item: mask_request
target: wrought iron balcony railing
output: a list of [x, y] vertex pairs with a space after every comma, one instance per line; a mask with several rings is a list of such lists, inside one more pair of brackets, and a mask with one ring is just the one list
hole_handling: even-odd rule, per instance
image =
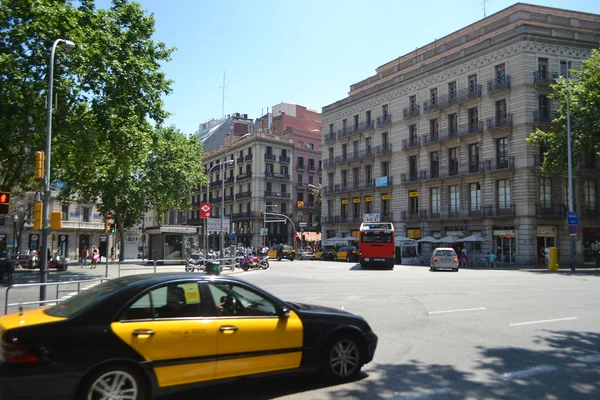
[[547, 217], [562, 218], [567, 216], [568, 206], [562, 203], [558, 204], [553, 204], [549, 201], [547, 202], [540, 202], [536, 203], [536, 215], [539, 216]]
[[237, 194], [237, 198], [239, 199], [244, 198], [250, 198], [251, 196], [252, 191], [247, 191], [245, 192], [241, 192]]
[[418, 116], [420, 113], [420, 105], [415, 104], [408, 107], [403, 110], [403, 119], [407, 119]]
[[253, 157], [253, 154], [249, 154], [244, 157], [244, 161], [247, 162], [252, 161]]
[[416, 148], [421, 146], [421, 141], [419, 137], [415, 137], [407, 139], [403, 139], [402, 144], [402, 149]]
[[500, 203], [497, 205], [488, 205], [482, 207], [483, 211], [483, 218], [500, 217], [507, 217], [516, 216], [516, 204], [508, 202], [506, 203]]
[[503, 75], [505, 76], [488, 81], [487, 85], [487, 89], [488, 93], [492, 93], [497, 92], [501, 90], [508, 89], [511, 87], [511, 79], [510, 75]]
[[534, 122], [537, 124], [548, 124], [552, 123], [552, 122], [556, 116], [556, 113], [551, 111], [547, 109], [537, 109], [539, 110], [533, 112], [534, 114]]
[[291, 198], [291, 194], [289, 193], [283, 192], [265, 191], [264, 194], [265, 197], [288, 198], [287, 199]]
[[296, 170], [299, 171], [304, 171], [306, 167], [306, 165], [304, 164], [297, 164], [295, 167]]
[[279, 159], [280, 163], [290, 163], [290, 157], [284, 156], [279, 156]]
[[501, 129], [509, 127], [512, 127], [513, 123], [512, 118], [512, 114], [506, 114], [501, 116], [489, 118], [486, 121], [487, 125], [487, 129], [488, 131], [492, 130]]
[[277, 158], [275, 154], [267, 153], [264, 155], [264, 159], [267, 160], [277, 161], [276, 160]]
[[515, 157], [513, 156], [506, 157], [487, 160], [483, 161], [485, 167], [485, 171], [494, 171], [503, 170], [514, 169], [514, 165]]
[[368, 120], [359, 123], [358, 125], [355, 125], [341, 129], [337, 133], [337, 138], [341, 138], [351, 136], [365, 131], [373, 128], [373, 120]]
[[238, 174], [236, 178], [238, 181], [250, 178], [252, 177], [252, 172], [250, 171], [242, 174]]
[[379, 128], [388, 125], [392, 122], [392, 115], [388, 113], [379, 117], [377, 117], [377, 127]]
[[247, 219], [252, 218], [256, 218], [260, 216], [258, 212], [254, 211], [251, 211], [249, 212], [235, 213], [231, 215], [232, 220]]
[[336, 133], [334, 132], [330, 132], [326, 134], [325, 135], [324, 139], [326, 143], [327, 142], [332, 141], [336, 139]]
[[556, 78], [557, 80], [558, 76], [556, 73], [551, 73], [546, 71], [542, 71], [538, 70], [533, 72], [534, 78], [534, 83], [537, 84], [545, 84], [547, 85], [556, 83]]
[[271, 171], [266, 171], [265, 173], [265, 177], [267, 178], [290, 180], [290, 175], [288, 174], [276, 173]]

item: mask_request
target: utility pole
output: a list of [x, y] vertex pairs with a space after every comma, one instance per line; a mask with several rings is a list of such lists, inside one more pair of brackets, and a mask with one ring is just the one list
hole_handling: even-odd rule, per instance
[[225, 90], [228, 89], [228, 86], [226, 86], [226, 69], [224, 72], [223, 81], [223, 85], [218, 88], [221, 88], [222, 90], [222, 118], [225, 118], [224, 108], [225, 104], [225, 98], [226, 100], [225, 94]]
[[[567, 116], [567, 129], [568, 151], [568, 174], [569, 196], [569, 211], [574, 213], [573, 177], [572, 164], [572, 152], [571, 131], [570, 108], [570, 90], [569, 86], [570, 72], [567, 67], [566, 76], [566, 94]], [[574, 271], [575, 269], [575, 236], [570, 234], [570, 269]]]

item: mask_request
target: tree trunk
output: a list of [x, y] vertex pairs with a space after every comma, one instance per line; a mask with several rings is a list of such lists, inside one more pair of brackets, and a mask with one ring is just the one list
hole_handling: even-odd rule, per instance
[[[118, 232], [118, 236], [120, 244], [119, 257], [119, 261], [124, 261], [125, 257], [124, 256], [125, 231], [122, 221], [126, 218], [121, 218], [121, 214], [116, 214], [115, 218], [116, 218]], [[115, 249], [117, 248], [115, 242]]]

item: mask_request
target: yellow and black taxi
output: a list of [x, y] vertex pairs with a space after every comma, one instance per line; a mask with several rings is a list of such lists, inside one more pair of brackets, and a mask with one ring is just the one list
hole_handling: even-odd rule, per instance
[[336, 260], [341, 261], [354, 262], [358, 262], [360, 258], [360, 253], [359, 249], [355, 246], [342, 246], [336, 254]]
[[372, 361], [377, 343], [377, 337], [363, 318], [338, 309], [284, 301], [244, 281], [232, 277], [166, 273], [129, 276], [103, 282], [49, 308], [25, 311], [0, 317], [0, 399], [43, 398], [72, 399], [122, 399], [139, 400], [186, 388], [232, 378], [287, 373], [302, 370], [319, 371], [333, 382], [342, 382], [354, 379], [364, 364]]
[[294, 261], [296, 254], [296, 250], [292, 246], [279, 244], [274, 246], [269, 250], [267, 255], [269, 259], [275, 259], [280, 262], [282, 259], [287, 259], [291, 261]]
[[315, 259], [320, 260], [327, 261], [327, 260], [331, 261], [335, 260], [336, 255], [337, 251], [334, 247], [326, 247], [319, 249], [315, 254]]

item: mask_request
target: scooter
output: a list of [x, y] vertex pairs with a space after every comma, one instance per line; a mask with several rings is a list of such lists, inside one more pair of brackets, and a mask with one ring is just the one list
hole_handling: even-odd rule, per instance
[[259, 259], [259, 257], [255, 256], [249, 257], [251, 256], [246, 256], [243, 261], [241, 265], [241, 267], [244, 271], [248, 271], [250, 269], [254, 268], [258, 269], [260, 268], [264, 270], [268, 269], [269, 267], [268, 257], [264, 257]]
[[200, 259], [200, 254], [194, 253], [191, 257], [186, 259], [185, 270], [187, 272], [201, 271], [205, 269], [205, 266]]

